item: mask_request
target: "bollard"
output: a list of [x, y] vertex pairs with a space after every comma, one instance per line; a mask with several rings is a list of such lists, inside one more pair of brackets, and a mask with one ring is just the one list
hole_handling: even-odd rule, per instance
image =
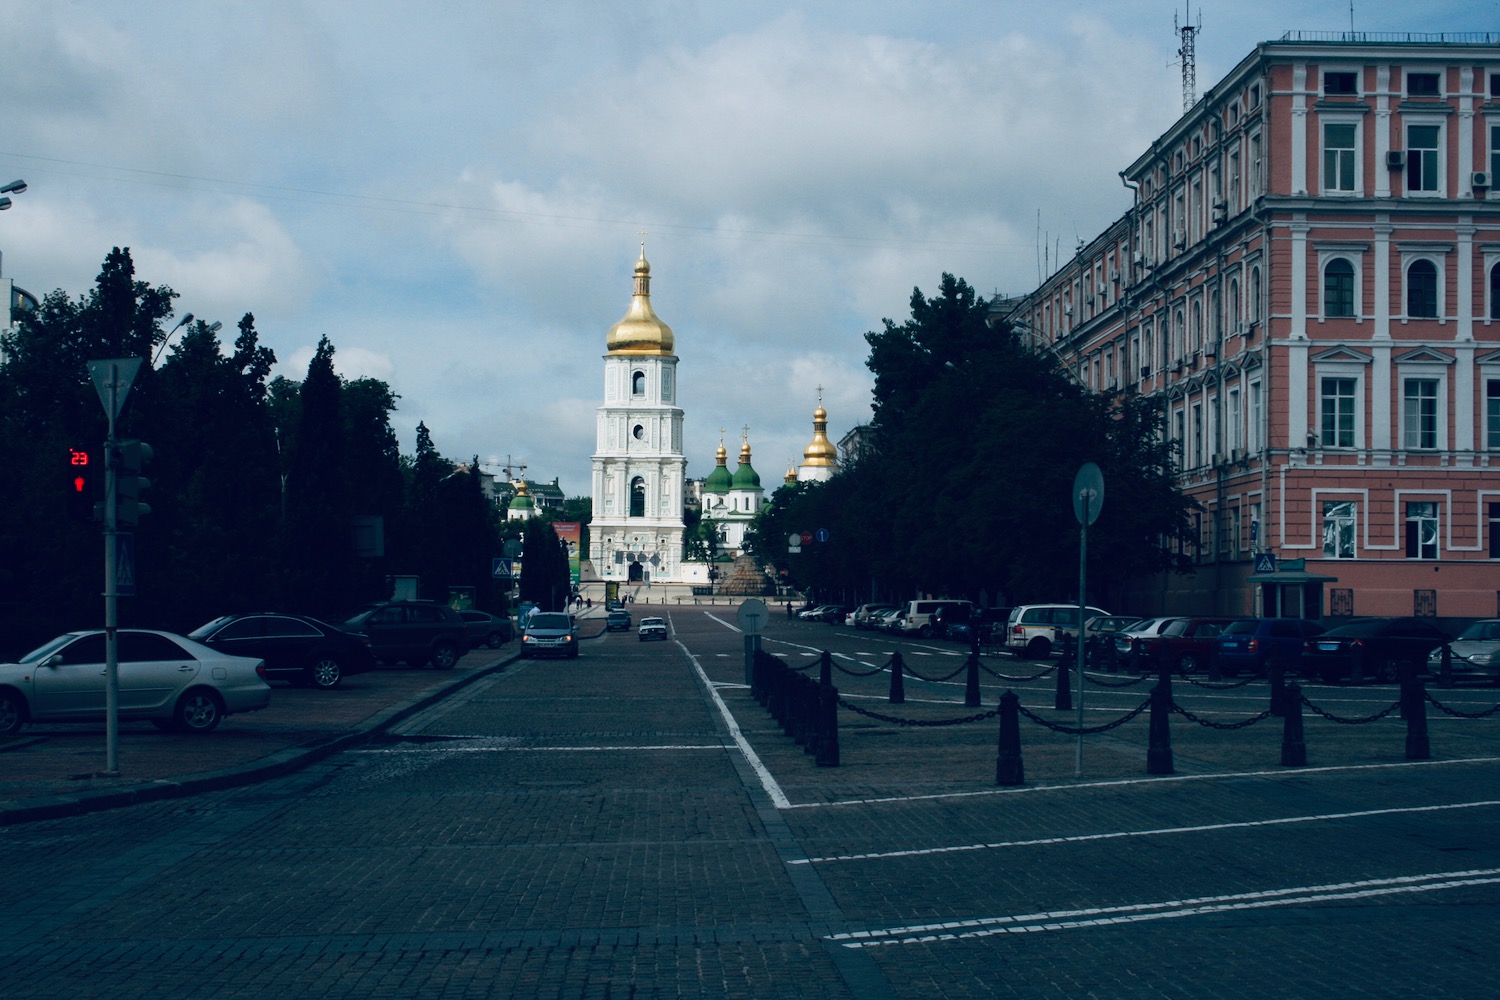
[[1172, 698], [1170, 675], [1164, 672], [1157, 685], [1152, 689], [1149, 726], [1149, 740], [1147, 764], [1147, 773], [1153, 775], [1169, 775], [1174, 773], [1169, 722]]
[[1206, 656], [1208, 661], [1207, 668], [1208, 679], [1212, 682], [1218, 682], [1222, 680], [1221, 669], [1217, 652], [1217, 642], [1207, 649]]
[[1024, 783], [1019, 730], [1019, 698], [1013, 691], [1007, 690], [1001, 697], [999, 742], [996, 772], [996, 785], [1016, 786]]
[[891, 679], [889, 697], [889, 702], [893, 704], [903, 704], [905, 700], [904, 693], [903, 660], [900, 651], [893, 652], [891, 664]]
[[1055, 709], [1060, 710], [1072, 710], [1072, 702], [1070, 672], [1066, 667], [1066, 661], [1060, 661], [1056, 674]]
[[977, 652], [970, 655], [967, 661], [966, 699], [965, 703], [966, 707], [977, 707], [981, 705], [979, 677], [979, 660]]
[[1306, 748], [1303, 731], [1302, 700], [1301, 688], [1297, 683], [1293, 682], [1286, 686], [1282, 701], [1284, 725], [1281, 760], [1282, 766], [1290, 767], [1305, 766], [1307, 762]]
[[837, 712], [838, 708], [838, 690], [831, 685], [820, 685], [818, 693], [818, 732], [815, 738], [816, 747], [816, 765], [822, 767], [838, 767], [840, 763], [840, 755]]
[[1361, 684], [1364, 682], [1365, 674], [1364, 654], [1362, 649], [1356, 648], [1353, 652], [1351, 657], [1350, 680], [1351, 684]]
[[819, 684], [825, 688], [832, 685], [831, 669], [832, 671], [831, 654], [825, 650], [821, 655], [820, 662], [820, 667]]
[[1445, 688], [1452, 688], [1454, 684], [1452, 665], [1452, 653], [1451, 644], [1445, 642], [1441, 648], [1440, 685]]
[[1402, 714], [1407, 723], [1405, 760], [1425, 760], [1431, 757], [1425, 704], [1426, 700], [1423, 683], [1415, 664], [1403, 664], [1401, 682]]
[[1270, 702], [1269, 709], [1271, 716], [1280, 717], [1285, 714], [1285, 700], [1287, 696], [1285, 677], [1285, 672], [1280, 653], [1273, 653], [1269, 659], [1267, 664], [1270, 687]]

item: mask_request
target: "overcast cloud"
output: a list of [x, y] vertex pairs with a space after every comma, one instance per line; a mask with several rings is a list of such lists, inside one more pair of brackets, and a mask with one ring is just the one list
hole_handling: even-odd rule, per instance
[[[643, 228], [657, 312], [676, 331], [689, 475], [706, 476], [722, 429], [732, 457], [745, 425], [763, 481], [774, 486], [808, 442], [820, 385], [834, 439], [870, 416], [864, 333], [906, 318], [914, 285], [931, 294], [948, 271], [987, 295], [1030, 291], [1048, 265], [1129, 207], [1118, 173], [1181, 114], [1182, 86], [1172, 3], [1149, 0], [775, 3], [284, 0], [122, 3], [0, 0], [0, 92], [6, 126], [0, 141], [0, 182], [23, 177], [31, 186], [0, 219], [4, 275], [35, 294], [87, 292], [111, 246], [130, 246], [140, 278], [178, 291], [177, 311], [233, 327], [249, 311], [284, 376], [301, 379], [319, 337], [331, 339], [341, 375], [381, 377], [402, 397], [393, 421], [407, 452], [422, 421], [446, 457], [525, 461], [529, 479], [558, 479], [568, 496], [588, 494], [605, 333], [626, 311]], [[1348, 30], [1349, 0], [1193, 3], [1200, 94], [1262, 42], [1292, 30]], [[1354, 27], [1372, 32], [1495, 30], [1500, 3], [1429, 0], [1415, 8], [1355, 0]]]

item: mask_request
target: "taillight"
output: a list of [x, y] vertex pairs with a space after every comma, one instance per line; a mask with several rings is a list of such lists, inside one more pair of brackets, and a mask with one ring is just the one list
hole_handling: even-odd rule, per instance
[[1254, 652], [1258, 650], [1259, 646], [1258, 640], [1252, 637], [1248, 642], [1247, 647], [1247, 651]]

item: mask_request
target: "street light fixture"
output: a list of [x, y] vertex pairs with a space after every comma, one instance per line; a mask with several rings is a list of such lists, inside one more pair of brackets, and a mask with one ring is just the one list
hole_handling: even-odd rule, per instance
[[18, 179], [0, 187], [0, 211], [8, 209], [12, 206], [13, 202], [9, 197], [3, 197], [4, 195], [24, 193], [27, 189], [26, 181]]
[[[195, 314], [187, 313], [178, 321], [159, 346], [152, 360], [153, 369], [172, 337], [178, 329], [192, 322]], [[216, 321], [208, 326], [208, 332], [215, 335], [223, 326], [222, 322]]]

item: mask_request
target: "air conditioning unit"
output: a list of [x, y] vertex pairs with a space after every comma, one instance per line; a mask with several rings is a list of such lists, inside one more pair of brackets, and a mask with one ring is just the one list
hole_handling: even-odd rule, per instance
[[1246, 456], [1244, 448], [1236, 448], [1231, 450], [1231, 461], [1236, 462], [1240, 462], [1244, 461]]
[[1224, 457], [1222, 453], [1213, 453], [1211, 461], [1211, 465], [1216, 467], [1224, 465]]
[[1118, 389], [1118, 382], [1116, 378], [1112, 377], [1106, 380], [1106, 388], [1111, 391]]
[[1179, 229], [1174, 231], [1173, 242], [1174, 248], [1180, 250], [1184, 249], [1186, 245], [1186, 235], [1184, 230]]
[[1109, 273], [1109, 279], [1114, 282], [1118, 282], [1122, 279], [1119, 271], [1116, 267], [1111, 267]]
[[1216, 344], [1209, 344], [1204, 347], [1204, 357], [1212, 358], [1216, 356], [1217, 348]]
[[1148, 378], [1151, 374], [1151, 365], [1143, 365], [1140, 370], [1141, 378]]
[[1227, 220], [1228, 208], [1227, 203], [1219, 202], [1213, 206], [1212, 216], [1215, 223], [1222, 223]]
[[1471, 178], [1471, 186], [1475, 188], [1488, 188], [1491, 184], [1491, 178], [1489, 173], [1484, 171], [1477, 171], [1472, 173]]
[[1392, 150], [1386, 152], [1386, 165], [1388, 169], [1395, 170], [1405, 169], [1406, 163], [1406, 159], [1405, 152]]
[[1136, 267], [1139, 268], [1145, 267], [1147, 262], [1146, 254], [1137, 252], [1134, 256], [1133, 260]]

